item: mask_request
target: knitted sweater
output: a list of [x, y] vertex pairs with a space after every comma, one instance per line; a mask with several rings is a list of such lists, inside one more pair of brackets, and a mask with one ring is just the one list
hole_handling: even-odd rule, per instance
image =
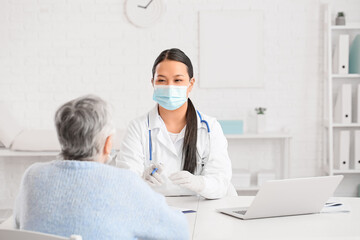
[[183, 214], [169, 208], [164, 197], [153, 191], [140, 177], [128, 170], [120, 169], [99, 163], [86, 161], [57, 160], [46, 163], [36, 163], [29, 167], [24, 174], [14, 210], [15, 222], [17, 228], [53, 234], [68, 237], [72, 234], [81, 235], [84, 240], [91, 240], [132, 239], [136, 238], [147, 239], [189, 239], [189, 234], [187, 220]]

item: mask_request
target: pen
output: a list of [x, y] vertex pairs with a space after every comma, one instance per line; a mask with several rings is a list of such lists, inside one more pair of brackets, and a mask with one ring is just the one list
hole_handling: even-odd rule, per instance
[[154, 168], [150, 175], [153, 175], [158, 169], [159, 168]]
[[327, 207], [331, 207], [342, 206], [342, 203], [338, 203], [333, 202], [329, 203], [326, 203], [325, 206]]
[[197, 211], [191, 210], [185, 210], [181, 212], [185, 214], [188, 213], [195, 213]]

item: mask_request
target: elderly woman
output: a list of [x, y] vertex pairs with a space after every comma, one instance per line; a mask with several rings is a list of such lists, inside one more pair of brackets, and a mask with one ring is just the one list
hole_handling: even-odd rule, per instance
[[97, 239], [132, 239], [136, 238], [151, 239], [187, 239], [189, 235], [186, 219], [182, 213], [173, 210], [168, 207], [163, 196], [156, 193], [139, 177], [130, 171], [105, 165], [112, 147], [112, 135], [114, 131], [106, 103], [101, 99], [95, 96], [86, 96], [71, 101], [65, 104], [58, 109], [55, 116], [55, 121], [58, 137], [61, 147], [62, 160], [57, 160], [46, 163], [36, 163], [27, 169], [22, 180], [20, 192], [15, 205], [14, 213], [16, 228], [54, 234], [68, 237], [72, 234], [79, 234], [86, 240]]

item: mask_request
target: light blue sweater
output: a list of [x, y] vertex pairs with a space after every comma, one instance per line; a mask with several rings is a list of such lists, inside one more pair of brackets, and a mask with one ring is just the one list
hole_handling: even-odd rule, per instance
[[91, 240], [132, 239], [136, 238], [147, 239], [189, 239], [189, 234], [187, 220], [183, 214], [169, 208], [164, 197], [153, 191], [140, 177], [128, 170], [120, 169], [95, 162], [55, 160], [47, 163], [36, 163], [28, 168], [23, 177], [19, 194], [17, 198], [14, 210], [16, 228], [54, 234], [67, 237], [73, 234], [81, 235], [84, 240]]

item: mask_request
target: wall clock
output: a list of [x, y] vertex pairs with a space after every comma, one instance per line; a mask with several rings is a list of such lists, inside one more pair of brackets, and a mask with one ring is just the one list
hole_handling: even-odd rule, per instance
[[130, 23], [137, 27], [141, 27], [143, 28], [148, 27], [160, 20], [165, 11], [165, 0], [125, 0], [125, 12], [126, 16]]

